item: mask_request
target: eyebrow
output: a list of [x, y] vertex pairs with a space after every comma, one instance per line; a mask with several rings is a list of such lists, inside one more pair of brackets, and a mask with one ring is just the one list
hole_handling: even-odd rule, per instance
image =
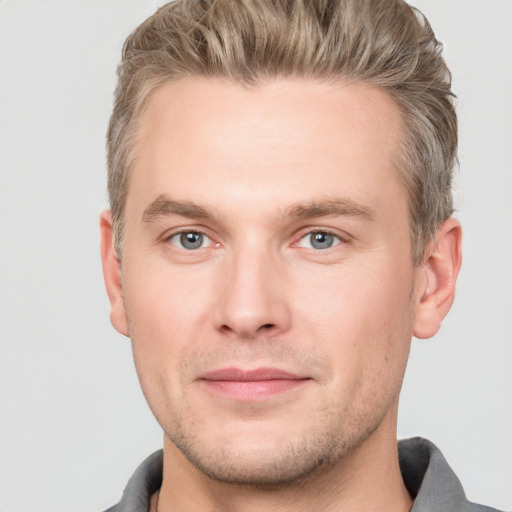
[[[284, 209], [283, 214], [283, 218], [290, 218], [303, 219], [330, 216], [360, 217], [368, 221], [373, 221], [376, 217], [374, 210], [369, 207], [348, 199], [325, 199], [323, 200], [294, 204]], [[143, 212], [142, 219], [143, 223], [150, 223], [161, 217], [179, 216], [198, 219], [214, 219], [218, 218], [217, 210], [207, 207], [198, 205], [190, 201], [173, 200], [162, 194], [148, 206]]]
[[165, 196], [161, 195], [148, 206], [144, 211], [142, 217], [142, 221], [145, 223], [150, 223], [160, 217], [166, 217], [178, 215], [185, 217], [201, 219], [210, 219], [218, 217], [213, 209], [201, 206], [189, 201], [185, 201], [171, 200]]
[[351, 200], [342, 198], [344, 199], [328, 199], [293, 205], [285, 210], [285, 216], [300, 218], [298, 219], [332, 216], [360, 217], [368, 221], [373, 221], [376, 217], [375, 211], [371, 208]]

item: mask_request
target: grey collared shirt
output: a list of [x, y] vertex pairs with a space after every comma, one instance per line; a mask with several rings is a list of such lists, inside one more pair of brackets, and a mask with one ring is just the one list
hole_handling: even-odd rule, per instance
[[[400, 467], [405, 484], [415, 503], [410, 512], [500, 512], [495, 509], [481, 505], [475, 504], [467, 500], [460, 482], [437, 447], [428, 440], [420, 438], [414, 438], [400, 441], [398, 445]], [[149, 512], [150, 497], [160, 488], [162, 480], [163, 454], [161, 449], [148, 457], [137, 469], [129, 481], [126, 487], [120, 502], [104, 512]]]

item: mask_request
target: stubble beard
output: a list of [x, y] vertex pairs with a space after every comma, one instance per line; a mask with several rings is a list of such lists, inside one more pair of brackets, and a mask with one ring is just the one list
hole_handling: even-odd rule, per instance
[[[147, 400], [168, 439], [195, 468], [212, 480], [226, 484], [269, 490], [296, 487], [312, 482], [333, 470], [336, 466], [341, 467], [346, 459], [367, 441], [379, 428], [387, 416], [395, 414], [408, 353], [403, 354], [404, 359], [393, 372], [393, 378], [383, 390], [382, 383], [383, 375], [376, 373], [365, 375], [371, 384], [366, 383], [355, 392], [348, 404], [327, 402], [308, 413], [304, 428], [300, 434], [277, 445], [271, 442], [259, 449], [248, 452], [222, 444], [220, 440], [203, 440], [205, 424], [197, 430], [195, 423], [199, 420], [193, 406], [175, 412], [172, 418], [165, 418], [157, 413], [174, 408], [160, 402], [159, 407], [153, 407], [149, 395], [141, 385]], [[405, 336], [410, 340], [411, 325], [404, 325], [395, 336], [388, 339], [390, 346]], [[136, 364], [142, 385], [144, 374]], [[260, 350], [266, 354], [266, 343], [261, 343]], [[277, 354], [275, 360], [284, 360], [284, 354]], [[312, 424], [309, 420], [312, 416], [316, 419]], [[397, 432], [390, 432], [395, 440]], [[198, 355], [189, 358], [194, 361]], [[134, 349], [136, 363], [138, 358]], [[412, 299], [408, 306], [412, 307]]]
[[[146, 386], [142, 385], [147, 400], [168, 439], [192, 466], [211, 479], [221, 483], [268, 490], [297, 487], [311, 483], [337, 468], [342, 469], [344, 461], [373, 435], [389, 414], [396, 410], [402, 375], [394, 374], [395, 384], [383, 388], [379, 373], [365, 376], [368, 382], [355, 390], [346, 404], [342, 400], [331, 402], [332, 395], [325, 397], [322, 404], [317, 403], [304, 416], [304, 426], [291, 436], [276, 427], [275, 437], [270, 433], [256, 449], [254, 440], [240, 434], [233, 444], [220, 438], [214, 439], [207, 430], [207, 419], [197, 415], [196, 405], [185, 400], [188, 406], [177, 409], [167, 402], [152, 403], [151, 397], [158, 393], [146, 393]], [[150, 372], [140, 372], [141, 383], [145, 380], [143, 374], [147, 376]], [[172, 411], [173, 415], [169, 418], [163, 411]], [[248, 443], [252, 443], [252, 449], [245, 449]], [[290, 421], [301, 421], [296, 418]]]
[[[331, 402], [328, 397], [321, 405], [317, 403], [305, 416], [303, 429], [290, 436], [276, 429], [275, 438], [285, 442], [274, 442], [267, 437], [267, 443], [262, 443], [261, 448], [243, 451], [244, 438], [237, 439], [241, 448], [218, 441], [207, 440], [194, 429], [194, 410], [181, 410], [165, 424], [160, 422], [167, 437], [191, 464], [201, 472], [217, 482], [267, 490], [298, 487], [311, 483], [337, 468], [342, 469], [345, 461], [374, 434], [384, 422], [391, 417], [395, 419], [403, 373], [399, 371], [393, 374], [395, 380], [388, 386], [382, 386], [382, 374], [366, 375], [366, 384], [355, 390], [347, 404], [342, 400]], [[390, 422], [385, 428], [396, 443], [396, 434]]]
[[362, 417], [348, 417], [343, 421], [336, 421], [334, 417], [328, 418], [329, 427], [310, 432], [305, 431], [302, 437], [273, 449], [266, 449], [241, 456], [221, 446], [211, 447], [195, 441], [186, 427], [181, 423], [175, 423], [164, 430], [167, 437], [192, 465], [212, 480], [226, 484], [268, 490], [274, 490], [302, 486], [330, 472], [372, 435], [382, 422], [386, 412], [379, 408], [369, 412], [374, 415]]

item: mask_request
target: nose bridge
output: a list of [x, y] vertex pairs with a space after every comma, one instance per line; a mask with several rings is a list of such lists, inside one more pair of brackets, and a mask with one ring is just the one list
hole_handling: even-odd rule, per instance
[[262, 333], [269, 335], [288, 328], [290, 314], [286, 299], [285, 278], [286, 274], [282, 260], [268, 245], [264, 245], [255, 240], [246, 239], [244, 243], [234, 247], [227, 256], [224, 265], [221, 300], [219, 300], [216, 320], [218, 327], [227, 332], [233, 333], [242, 338], [253, 338]]

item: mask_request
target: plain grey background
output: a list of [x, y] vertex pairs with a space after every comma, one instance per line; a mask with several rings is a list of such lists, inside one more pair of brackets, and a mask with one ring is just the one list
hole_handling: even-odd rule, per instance
[[[102, 280], [99, 253], [98, 213], [106, 205], [104, 139], [122, 41], [131, 30], [164, 2], [145, 0], [1, 0], [0, 11], [0, 512], [72, 512], [99, 511], [117, 501], [130, 474], [145, 456], [162, 445], [161, 434], [142, 397], [133, 368], [129, 341], [117, 334], [109, 324], [109, 308]], [[470, 499], [508, 510], [512, 508], [512, 52], [512, 0], [422, 0], [414, 3], [426, 12], [439, 38], [445, 42], [446, 56], [453, 73], [460, 120], [460, 173], [457, 179], [456, 204], [465, 230], [464, 261], [456, 302], [438, 337], [429, 341], [414, 341], [402, 397], [398, 436], [422, 435], [436, 442], [458, 474]]]

